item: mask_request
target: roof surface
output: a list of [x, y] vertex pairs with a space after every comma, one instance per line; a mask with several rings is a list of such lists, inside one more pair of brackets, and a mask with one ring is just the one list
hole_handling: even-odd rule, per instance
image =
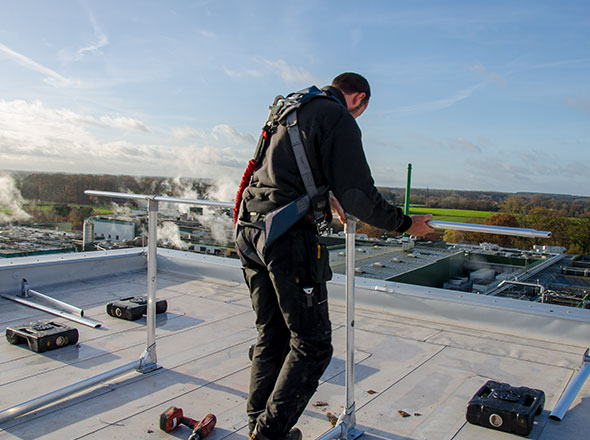
[[[584, 385], [562, 422], [550, 420], [548, 415], [580, 366], [585, 342], [590, 341], [590, 311], [580, 310], [570, 313], [559, 307], [524, 310], [518, 301], [505, 298], [473, 298], [468, 294], [445, 298], [448, 292], [358, 278], [355, 329], [356, 415], [357, 427], [365, 432], [362, 439], [508, 439], [520, 437], [470, 424], [465, 419], [466, 404], [487, 379], [544, 390], [546, 396], [545, 410], [536, 418], [530, 439], [581, 439], [590, 428], [590, 381]], [[245, 407], [249, 376], [248, 348], [256, 340], [255, 319], [237, 261], [160, 249], [158, 259], [157, 296], [168, 301], [168, 312], [157, 316], [157, 352], [160, 369], [147, 374], [131, 373], [0, 425], [0, 439], [155, 439], [188, 438], [191, 429], [182, 426], [168, 434], [158, 429], [159, 415], [171, 406], [182, 407], [185, 415], [198, 420], [208, 413], [217, 415], [217, 426], [208, 439], [247, 439]], [[146, 347], [146, 318], [135, 321], [119, 320], [106, 315], [105, 304], [118, 298], [146, 294], [145, 255], [135, 250], [12, 259], [0, 263], [0, 282], [2, 293], [16, 294], [21, 278], [27, 277], [31, 288], [84, 309], [85, 315], [104, 324], [96, 330], [0, 298], [0, 330], [37, 320], [53, 320], [79, 329], [80, 343], [37, 355], [23, 346], [10, 345], [4, 338], [0, 343], [0, 411], [138, 359]], [[339, 417], [344, 405], [345, 311], [343, 300], [343, 277], [336, 275], [330, 286], [330, 307], [335, 354], [299, 424], [305, 439], [314, 439], [331, 428], [329, 414]], [[400, 409], [411, 416], [402, 418]]]

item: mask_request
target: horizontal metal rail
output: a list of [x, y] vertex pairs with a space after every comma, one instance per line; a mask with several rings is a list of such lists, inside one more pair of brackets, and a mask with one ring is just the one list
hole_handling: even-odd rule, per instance
[[37, 303], [20, 297], [16, 297], [7, 295], [1, 295], [3, 298], [37, 309], [60, 317], [66, 319], [94, 328], [98, 328], [102, 326], [100, 322], [87, 318], [71, 314], [64, 311], [61, 311], [48, 306], [42, 305]]
[[492, 234], [516, 236], [532, 238], [551, 238], [551, 231], [541, 231], [533, 229], [498, 226], [479, 224], [452, 222], [430, 220], [429, 225], [434, 228], [438, 229], [455, 230], [469, 232], [475, 232]]
[[27, 289], [27, 295], [20, 297], [25, 298], [29, 295], [39, 298], [69, 313], [82, 317], [84, 316], [84, 310], [74, 306], [44, 294], [32, 289]]
[[590, 355], [589, 353], [590, 349], [587, 349], [583, 355], [582, 366], [574, 378], [571, 382], [551, 413], [549, 417], [554, 420], [561, 421], [564, 417], [569, 408], [590, 374]]
[[142, 200], [153, 200], [159, 202], [177, 203], [197, 205], [199, 206], [208, 207], [233, 208], [235, 203], [229, 202], [223, 202], [200, 199], [192, 199], [162, 196], [147, 195], [141, 194], [123, 193], [103, 191], [87, 190], [83, 193], [87, 195], [93, 196], [115, 198]]
[[4, 423], [17, 417], [71, 395], [84, 390], [107, 380], [121, 375], [138, 368], [140, 361], [138, 360], [98, 375], [44, 395], [12, 407], [0, 412], [0, 423]]

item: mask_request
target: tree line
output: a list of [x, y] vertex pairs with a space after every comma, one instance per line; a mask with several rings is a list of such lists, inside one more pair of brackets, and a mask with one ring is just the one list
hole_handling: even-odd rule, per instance
[[[492, 192], [478, 192], [439, 190], [412, 190], [411, 202], [434, 208], [481, 210], [496, 212], [482, 222], [489, 225], [536, 229], [543, 231], [550, 231], [553, 235], [548, 239], [533, 239], [501, 235], [465, 232], [449, 230], [444, 232], [443, 238], [446, 242], [476, 244], [484, 242], [494, 243], [506, 248], [528, 249], [535, 245], [559, 246], [574, 254], [590, 254], [590, 197], [564, 195], [521, 193], [511, 194]], [[404, 189], [379, 188], [390, 202], [404, 199]], [[379, 237], [388, 232], [362, 223], [358, 226], [358, 231], [372, 237]], [[482, 221], [475, 218], [466, 220], [472, 224]]]
[[84, 190], [93, 190], [142, 194], [149, 194], [175, 196], [181, 196], [180, 191], [190, 190], [200, 197], [204, 197], [211, 186], [211, 183], [201, 179], [182, 178], [177, 180], [163, 177], [144, 177], [82, 174], [46, 173], [32, 173], [21, 177], [16, 183], [24, 199], [32, 201], [53, 202], [62, 204], [95, 205], [104, 204], [107, 199], [88, 196], [84, 194]]
[[[568, 195], [536, 193], [507, 193], [487, 191], [470, 191], [430, 189], [411, 189], [410, 203], [432, 208], [460, 209], [499, 212], [527, 212], [534, 208], [542, 207], [563, 212], [570, 217], [576, 217], [590, 211], [590, 197]], [[389, 202], [396, 204], [403, 205], [405, 201], [405, 190], [401, 188], [379, 188], [379, 190]]]

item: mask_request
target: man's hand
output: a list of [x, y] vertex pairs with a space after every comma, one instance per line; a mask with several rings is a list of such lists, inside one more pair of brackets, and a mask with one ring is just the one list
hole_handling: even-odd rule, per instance
[[346, 224], [346, 216], [345, 212], [343, 208], [337, 199], [330, 193], [330, 201], [332, 212], [336, 213], [339, 219], [342, 224]]
[[405, 231], [406, 234], [421, 237], [426, 235], [426, 234], [434, 232], [434, 229], [427, 223], [434, 217], [430, 214], [425, 215], [418, 215], [412, 216], [412, 224], [409, 229]]

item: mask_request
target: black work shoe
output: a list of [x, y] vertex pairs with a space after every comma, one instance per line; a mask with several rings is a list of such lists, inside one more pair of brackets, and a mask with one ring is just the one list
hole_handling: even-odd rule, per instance
[[[282, 440], [302, 440], [302, 432], [297, 428], [293, 428], [284, 436]], [[253, 440], [270, 440], [269, 438], [265, 436], [258, 432], [256, 428], [255, 428], [253, 432], [249, 433], [249, 437]]]
[[290, 430], [284, 438], [284, 440], [302, 440], [302, 433], [298, 428], [294, 428]]

